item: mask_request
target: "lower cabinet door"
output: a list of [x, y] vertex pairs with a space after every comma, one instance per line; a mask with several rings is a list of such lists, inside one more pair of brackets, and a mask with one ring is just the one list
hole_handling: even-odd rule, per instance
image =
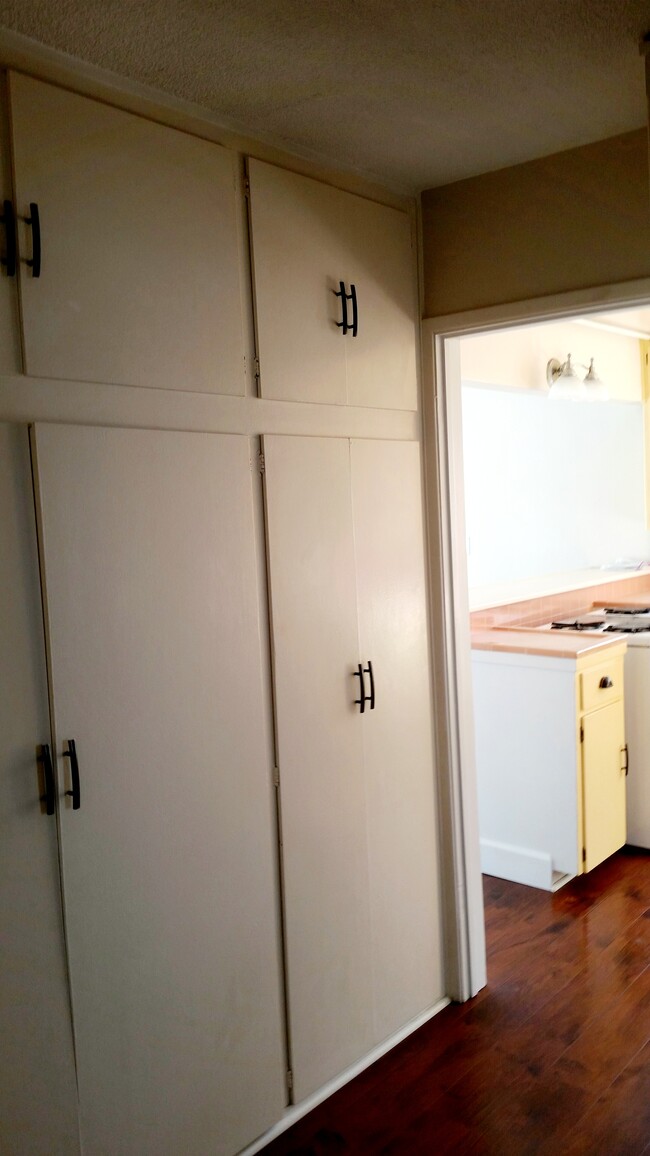
[[419, 462], [416, 444], [273, 436], [264, 438], [265, 483], [281, 810], [290, 1040], [295, 1094], [299, 1101], [349, 1066], [429, 1007], [443, 995], [436, 822]]
[[79, 1146], [74, 1055], [60, 893], [56, 815], [39, 798], [46, 785], [36, 761], [37, 749], [50, 742], [45, 657], [27, 426], [0, 426], [0, 904], [2, 927], [0, 943], [0, 1151], [8, 1156], [78, 1156]]
[[625, 758], [623, 752], [625, 739], [624, 702], [620, 699], [583, 716], [584, 739], [582, 744], [583, 765], [584, 838], [586, 853], [585, 870], [589, 871], [626, 843], [626, 793]]
[[35, 426], [33, 437], [59, 791], [62, 865], [84, 1156], [199, 1156], [234, 1153], [278, 1119], [286, 1101], [282, 1029], [271, 751], [264, 705], [249, 442], [237, 436], [55, 426]]

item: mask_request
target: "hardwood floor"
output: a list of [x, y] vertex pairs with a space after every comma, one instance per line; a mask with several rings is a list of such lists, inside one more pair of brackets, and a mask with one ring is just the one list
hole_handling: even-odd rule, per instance
[[441, 1156], [448, 1153], [478, 1156], [519, 1156], [551, 1153], [555, 1156], [637, 1156], [650, 1151], [650, 853], [626, 849], [553, 895], [488, 877], [484, 878], [488, 951], [488, 987], [469, 1003], [449, 1007], [264, 1149], [265, 1156], [328, 1156], [331, 1152], [364, 1156]]

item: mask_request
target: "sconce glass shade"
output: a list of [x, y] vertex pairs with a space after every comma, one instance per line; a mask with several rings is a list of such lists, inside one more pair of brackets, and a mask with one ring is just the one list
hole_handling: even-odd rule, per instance
[[549, 386], [549, 398], [553, 400], [587, 400], [588, 394], [587, 387], [576, 373], [571, 361], [571, 354], [568, 354], [566, 360], [563, 364], [556, 359], [550, 359], [547, 365], [546, 375]]
[[606, 387], [604, 383], [600, 378], [594, 368], [594, 359], [591, 358], [587, 374], [584, 379], [584, 383], [587, 390], [587, 396], [589, 401], [605, 401], [609, 399], [609, 395]]

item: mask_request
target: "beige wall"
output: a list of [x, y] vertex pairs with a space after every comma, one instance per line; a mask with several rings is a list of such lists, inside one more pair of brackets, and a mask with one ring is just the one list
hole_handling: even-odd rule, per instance
[[430, 317], [650, 276], [650, 199], [648, 191], [648, 146], [646, 129], [641, 130], [424, 192], [422, 196], [424, 264], [424, 316]]

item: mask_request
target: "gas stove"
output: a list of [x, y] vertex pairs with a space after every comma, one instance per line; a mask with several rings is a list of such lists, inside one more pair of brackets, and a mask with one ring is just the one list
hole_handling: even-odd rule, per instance
[[614, 633], [628, 635], [637, 635], [650, 634], [650, 608], [604, 607], [604, 608], [577, 616], [554, 620], [547, 625], [547, 629], [585, 632]]

